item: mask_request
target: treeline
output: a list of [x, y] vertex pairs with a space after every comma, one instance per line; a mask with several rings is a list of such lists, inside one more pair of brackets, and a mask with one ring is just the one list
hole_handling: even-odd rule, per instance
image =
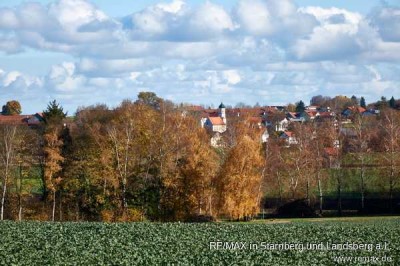
[[[324, 200], [327, 197], [336, 199], [338, 215], [342, 214], [343, 209], [342, 202], [345, 195], [356, 199], [359, 203], [357, 209], [362, 212], [369, 212], [366, 202], [367, 197], [377, 197], [385, 201], [384, 205], [380, 205], [382, 213], [399, 212], [400, 191], [399, 187], [400, 175], [400, 111], [387, 107], [381, 108], [379, 115], [365, 115], [355, 112], [349, 117], [343, 118], [340, 114], [330, 120], [300, 123], [292, 123], [289, 129], [292, 134], [292, 140], [295, 144], [289, 146], [287, 140], [280, 139], [278, 135], [272, 136], [267, 143], [266, 164], [267, 173], [264, 177], [266, 185], [265, 196], [269, 198], [275, 198], [283, 203], [287, 199], [305, 199], [310, 205], [319, 204], [318, 210], [322, 213]], [[389, 207], [384, 210], [385, 205]]]
[[[1, 219], [79, 220], [116, 221], [130, 221], [151, 220], [160, 221], [208, 219], [219, 217], [238, 219], [255, 215], [258, 211], [261, 195], [261, 186], [263, 162], [260, 142], [244, 124], [232, 125], [231, 144], [226, 149], [216, 150], [210, 146], [210, 137], [195, 118], [185, 114], [172, 103], [161, 99], [152, 93], [140, 93], [137, 101], [124, 101], [116, 109], [110, 109], [103, 105], [80, 108], [73, 120], [67, 118], [61, 107], [55, 102], [50, 103], [44, 114], [46, 120], [43, 126], [34, 129], [13, 125], [0, 126], [1, 141], [0, 146], [2, 185]], [[34, 194], [31, 186], [37, 186], [35, 177], [40, 177], [42, 188]]]
[[[292, 134], [292, 145], [271, 129], [267, 143], [260, 142], [265, 129], [251, 123], [246, 115], [228, 117], [228, 130], [222, 136], [223, 146], [215, 148], [210, 145], [211, 133], [200, 127], [199, 119], [182, 108], [158, 97], [153, 93], [140, 93], [136, 101], [126, 100], [114, 109], [101, 105], [79, 108], [74, 118], [68, 118], [62, 108], [55, 101], [50, 103], [44, 113], [45, 123], [34, 128], [20, 125], [0, 125], [1, 219], [23, 220], [27, 219], [61, 221], [83, 220], [88, 221], [189, 221], [225, 218], [234, 220], [251, 218], [258, 214], [264, 198], [294, 199], [304, 199], [310, 203], [319, 202], [322, 213], [324, 196], [334, 194], [338, 200], [338, 213], [342, 212], [341, 201], [344, 191], [358, 192], [361, 211], [365, 206], [365, 199], [369, 192], [377, 191], [386, 198], [393, 212], [395, 208], [394, 198], [399, 191], [400, 159], [400, 116], [397, 110], [383, 107], [379, 115], [369, 117], [355, 112], [349, 121], [338, 116], [328, 120], [291, 124], [289, 129]], [[379, 176], [372, 183], [372, 175]], [[353, 183], [349, 185], [350, 176]]]

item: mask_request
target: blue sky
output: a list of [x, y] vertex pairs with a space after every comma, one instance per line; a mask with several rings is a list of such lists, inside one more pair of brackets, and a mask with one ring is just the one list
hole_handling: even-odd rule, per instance
[[239, 102], [267, 104], [283, 104], [300, 100], [308, 101], [312, 96], [319, 94], [333, 96], [338, 94], [363, 96], [369, 101], [374, 101], [382, 96], [400, 98], [400, 1], [324, 0], [240, 0], [236, 1], [218, 0], [203, 1], [197, 0], [150, 0], [144, 1], [122, 0], [117, 3], [107, 0], [38, 0], [34, 1], [2, 0], [0, 4], [0, 105], [14, 98], [22, 103], [24, 114], [43, 110], [51, 99], [57, 99], [71, 114], [79, 107], [103, 102], [113, 107], [126, 98], [135, 98], [139, 91], [150, 90], [165, 98], [178, 102], [211, 105], [216, 105], [221, 101], [233, 105]]

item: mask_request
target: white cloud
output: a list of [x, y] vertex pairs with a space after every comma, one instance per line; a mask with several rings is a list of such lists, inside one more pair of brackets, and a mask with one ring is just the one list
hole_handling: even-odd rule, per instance
[[292, 0], [283, 0], [279, 1], [271, 0], [240, 0], [235, 12], [236, 12], [240, 26], [243, 27], [248, 34], [259, 36], [266, 36], [273, 37], [278, 43], [285, 43], [297, 37], [303, 37], [310, 33], [317, 24], [316, 19], [312, 16], [299, 10]]
[[173, 13], [178, 13], [185, 5], [186, 4], [185, 1], [181, 0], [174, 0], [173, 2], [169, 3], [164, 3], [158, 4], [155, 6], [162, 10], [166, 12]]
[[400, 7], [393, 7], [387, 6], [376, 9], [370, 16], [371, 23], [377, 30], [384, 41], [393, 42], [400, 42]]
[[16, 29], [19, 25], [19, 21], [16, 15], [12, 9], [6, 8], [2, 8], [4, 9], [0, 9], [0, 28], [7, 29]]
[[238, 71], [236, 70], [225, 70], [227, 71], [223, 71], [223, 76], [225, 80], [226, 80], [228, 84], [236, 85], [237, 84], [241, 81], [241, 77]]
[[16, 71], [12, 71], [12, 72], [7, 73], [3, 79], [2, 84], [3, 82], [3, 86], [7, 87], [8, 86], [12, 83], [16, 81], [18, 77], [20, 77], [22, 74], [20, 72]]
[[49, 11], [48, 12], [49, 16], [55, 18], [60, 24], [63, 27], [70, 30], [77, 30], [81, 26], [89, 23], [95, 21], [102, 21], [110, 19], [101, 11], [96, 9], [93, 5], [88, 2], [84, 0], [60, 0], [60, 1], [50, 5]]
[[190, 17], [189, 24], [190, 29], [196, 29], [204, 34], [208, 31], [212, 31], [218, 33], [224, 30], [232, 30], [235, 28], [232, 20], [229, 14], [220, 6], [214, 4], [207, 2], [194, 12], [194, 14]]
[[72, 62], [55, 64], [48, 73], [35, 77], [29, 75], [20, 69], [0, 71], [0, 100], [18, 95], [28, 103], [28, 98], [40, 93], [41, 109], [50, 98], [61, 98], [72, 113], [75, 106], [104, 102], [116, 104], [125, 97], [134, 97], [137, 92], [143, 90], [152, 90], [161, 96], [177, 101], [209, 104], [223, 101], [232, 104], [240, 101], [281, 104], [301, 99], [306, 100], [314, 94], [328, 94], [332, 96], [338, 93], [361, 94], [371, 98], [379, 98], [381, 93], [398, 92], [400, 77], [398, 63], [400, 59], [399, 16], [399, 8], [387, 6], [378, 8], [367, 17], [359, 13], [337, 8], [306, 7], [298, 8], [292, 0], [239, 0], [231, 11], [209, 0], [194, 7], [182, 0], [172, 0], [154, 4], [138, 12], [127, 11], [124, 19], [110, 18], [105, 10], [100, 10], [88, 0], [55, 0], [47, 6], [36, 3], [25, 3], [13, 8], [0, 8], [0, 51], [7, 54], [21, 53], [21, 58], [31, 50], [61, 52], [73, 57]]

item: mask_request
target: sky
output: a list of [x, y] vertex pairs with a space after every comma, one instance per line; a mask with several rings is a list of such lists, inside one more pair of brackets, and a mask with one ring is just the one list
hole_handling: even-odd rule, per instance
[[228, 105], [239, 103], [269, 105], [280, 105], [301, 100], [308, 102], [313, 95], [333, 96], [338, 95], [365, 97], [368, 102], [376, 101], [382, 96], [400, 98], [400, 0], [383, 1], [347, 0], [233, 0], [148, 0], [144, 1], [122, 0], [115, 2], [107, 0], [0, 0], [0, 105], [10, 100], [19, 100], [26, 114], [42, 111], [50, 100], [57, 99], [71, 115], [78, 107], [104, 103], [113, 108], [124, 99], [135, 99], [139, 91], [152, 91], [161, 97], [177, 102], [218, 106], [221, 101]]

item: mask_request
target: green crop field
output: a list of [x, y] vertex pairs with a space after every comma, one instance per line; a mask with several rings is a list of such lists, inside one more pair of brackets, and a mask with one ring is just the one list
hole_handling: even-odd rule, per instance
[[[338, 219], [326, 222], [307, 220], [282, 220], [271, 223], [261, 222], [239, 223], [190, 224], [170, 223], [122, 223], [116, 224], [94, 223], [76, 223], [4, 222], [0, 223], [0, 265], [337, 265], [338, 256], [346, 256], [359, 262], [347, 262], [342, 264], [351, 265], [374, 265], [366, 260], [393, 260], [390, 262], [376, 265], [400, 265], [400, 218], [353, 219], [347, 220]], [[315, 244], [313, 249], [311, 244]]]

